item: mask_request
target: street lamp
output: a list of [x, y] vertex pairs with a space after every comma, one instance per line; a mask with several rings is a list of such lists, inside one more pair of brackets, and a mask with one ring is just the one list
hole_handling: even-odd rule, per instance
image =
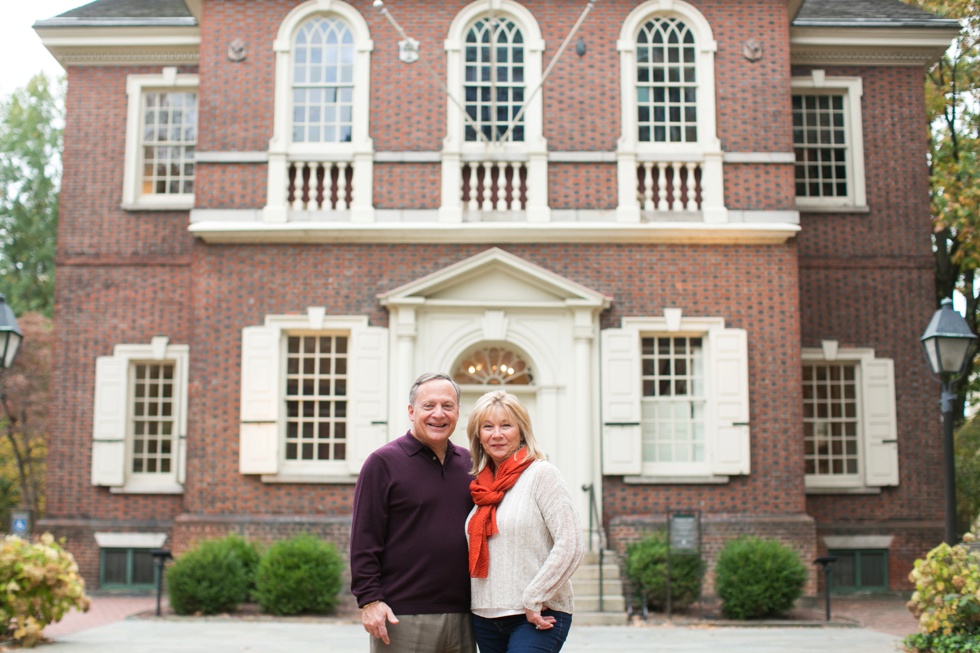
[[23, 336], [13, 312], [7, 303], [3, 294], [0, 294], [0, 366], [4, 369], [10, 369], [17, 352]]
[[952, 308], [952, 300], [947, 298], [942, 300], [940, 309], [936, 311], [921, 339], [933, 373], [938, 374], [942, 383], [941, 406], [943, 417], [945, 506], [946, 511], [945, 540], [950, 546], [956, 543], [956, 497], [953, 434], [953, 401], [956, 396], [951, 390], [952, 378], [963, 370], [976, 337], [962, 316]]

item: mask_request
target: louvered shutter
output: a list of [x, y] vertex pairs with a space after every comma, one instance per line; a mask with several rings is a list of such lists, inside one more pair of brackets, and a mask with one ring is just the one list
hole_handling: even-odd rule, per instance
[[280, 332], [277, 328], [253, 326], [244, 328], [242, 336], [241, 392], [240, 459], [240, 472], [244, 474], [273, 474], [278, 472], [279, 457], [278, 436], [278, 421], [281, 401], [280, 366]]
[[638, 475], [642, 473], [641, 392], [639, 337], [637, 331], [622, 329], [608, 329], [601, 332], [601, 370], [603, 475]]
[[732, 475], [748, 474], [750, 470], [749, 386], [747, 343], [747, 332], [741, 329], [717, 329], [709, 332], [708, 365], [708, 386], [714, 390], [708, 397], [709, 410], [713, 411], [713, 428], [708, 428], [709, 448], [712, 473]]

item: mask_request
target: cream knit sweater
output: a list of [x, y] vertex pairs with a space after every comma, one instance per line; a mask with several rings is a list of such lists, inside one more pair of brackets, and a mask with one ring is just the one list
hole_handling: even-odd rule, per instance
[[573, 613], [573, 593], [570, 578], [584, 556], [584, 538], [571, 495], [558, 469], [547, 461], [537, 460], [526, 469], [498, 506], [496, 516], [499, 533], [489, 538], [489, 565], [488, 578], [471, 578], [472, 609], [477, 615], [494, 618], [511, 614], [525, 614], [525, 609], [541, 610], [543, 606], [560, 612]]

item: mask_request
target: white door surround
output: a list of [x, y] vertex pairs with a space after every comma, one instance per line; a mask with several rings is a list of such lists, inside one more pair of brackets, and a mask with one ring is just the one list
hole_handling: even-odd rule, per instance
[[[511, 388], [529, 407], [536, 438], [552, 462], [561, 470], [578, 505], [583, 523], [588, 524], [588, 497], [580, 488], [587, 483], [601, 489], [599, 402], [599, 314], [611, 304], [611, 298], [495, 247], [379, 296], [390, 313], [389, 435], [398, 436], [407, 426], [407, 392], [417, 375], [429, 371], [451, 373], [459, 358], [478, 345], [495, 343], [519, 350], [533, 366], [533, 384]], [[461, 414], [455, 442], [464, 431], [468, 413]], [[479, 391], [467, 385], [465, 400], [474, 401]], [[508, 387], [491, 385], [486, 390]]]

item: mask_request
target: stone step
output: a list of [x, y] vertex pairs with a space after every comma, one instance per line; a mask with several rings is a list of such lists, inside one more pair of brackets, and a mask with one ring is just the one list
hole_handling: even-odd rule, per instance
[[628, 625], [628, 615], [624, 612], [605, 612], [581, 611], [577, 610], [573, 614], [573, 627], [586, 626], [623, 626]]
[[[597, 596], [600, 592], [599, 583], [599, 579], [583, 579], [573, 578], [574, 592], [576, 596]], [[605, 595], [620, 595], [624, 594], [622, 582], [618, 576], [613, 578], [607, 576], [603, 578], [602, 587], [602, 593]]]
[[[581, 563], [581, 566], [592, 565], [598, 564], [599, 551], [589, 551], [591, 552], [586, 552]], [[607, 550], [603, 552], [603, 560], [604, 564], [612, 563], [616, 564], [619, 558], [616, 552]]]
[[[605, 595], [603, 599], [602, 612], [613, 612], [625, 614], [625, 597], [621, 594], [617, 595]], [[576, 593], [574, 603], [577, 615], [579, 610], [587, 612], [599, 612], [599, 597], [595, 596], [581, 596]]]
[[[599, 573], [599, 569], [598, 565], [581, 565], [575, 572], [572, 577], [573, 582], [580, 580], [585, 580], [598, 579]], [[619, 579], [621, 576], [619, 566], [614, 563], [606, 563], [602, 566], [604, 579]]]

